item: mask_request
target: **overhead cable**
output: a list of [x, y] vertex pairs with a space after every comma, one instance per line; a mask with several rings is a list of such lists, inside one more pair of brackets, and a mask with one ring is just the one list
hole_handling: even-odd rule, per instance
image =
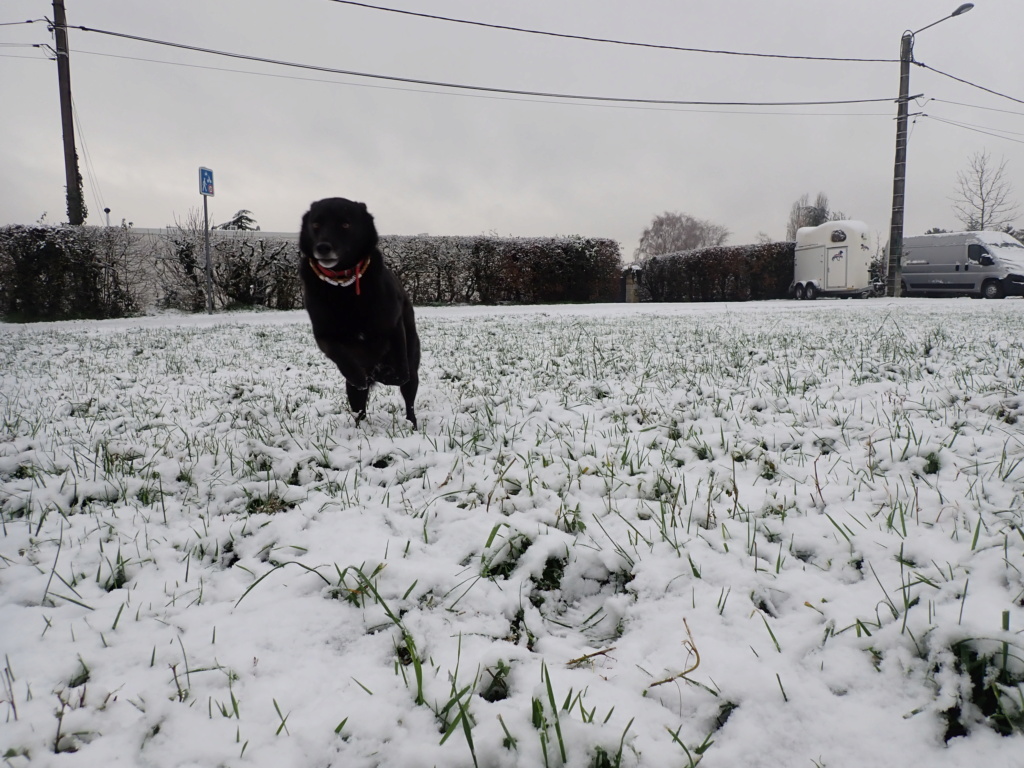
[[898, 100], [892, 97], [882, 98], [809, 101], [717, 101], [683, 100], [601, 96], [521, 90], [401, 77], [354, 71], [266, 58], [155, 39], [101, 29], [70, 25], [66, 28], [152, 44], [220, 56], [275, 65], [334, 74], [445, 88], [511, 95], [518, 95], [545, 98], [617, 103], [701, 106], [812, 106], [892, 102]]
[[985, 87], [934, 68], [921, 62], [914, 61], [914, 63], [921, 67], [953, 80], [959, 82], [986, 92], [1017, 103], [1024, 104], [1024, 100], [1013, 97], [1008, 95]]
[[1020, 116], [1024, 116], [1024, 112], [1000, 109], [992, 107], [988, 107], [943, 99], [936, 98], [932, 98], [931, 101], [935, 102], [982, 110], [998, 112], [1000, 113]]
[[77, 132], [81, 143], [85, 165], [90, 187], [95, 201], [99, 210], [105, 210], [106, 206], [99, 183], [99, 179], [94, 166], [88, 147], [84, 131], [81, 124], [78, 108], [72, 97], [72, 113]]
[[993, 131], [999, 129], [985, 130], [966, 124], [922, 113], [921, 117], [927, 118], [938, 122], [950, 125], [966, 130], [998, 138], [1016, 143], [1024, 144], [1024, 140], [1002, 135]]
[[253, 70], [213, 66], [99, 52], [75, 48], [75, 55], [86, 55], [228, 73], [344, 86], [453, 97], [482, 99], [528, 103], [538, 103], [580, 107], [713, 114], [765, 116], [884, 117], [890, 113], [868, 112], [792, 112], [758, 111], [735, 109], [726, 110], [697, 108], [691, 109], [653, 106], [607, 103], [579, 103], [568, 101], [556, 101], [531, 98], [513, 98], [506, 96], [459, 92], [453, 93], [395, 86], [369, 84], [331, 79], [261, 72]]
[[973, 128], [990, 131], [1000, 134], [1008, 134], [1016, 136], [1024, 136], [1024, 132], [992, 127], [993, 126], [982, 125], [960, 121], [949, 120], [948, 118], [939, 118], [928, 113], [923, 114], [934, 119], [943, 119], [966, 128]]
[[336, 3], [368, 9], [447, 22], [507, 31], [589, 42], [605, 43], [626, 46], [694, 53], [714, 54], [749, 57], [834, 62], [879, 63], [899, 63], [899, 59], [827, 57], [735, 51], [731, 50], [707, 49], [638, 42], [554, 32], [503, 25], [463, 19], [374, 5], [353, 0], [329, 0]]

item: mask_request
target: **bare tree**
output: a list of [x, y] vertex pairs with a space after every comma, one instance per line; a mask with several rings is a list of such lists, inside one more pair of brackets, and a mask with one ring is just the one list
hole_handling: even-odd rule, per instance
[[809, 195], [805, 193], [793, 203], [787, 224], [786, 239], [792, 242], [796, 237], [796, 233], [799, 228], [818, 226], [828, 221], [842, 220], [846, 218], [844, 212], [830, 210], [828, 196], [823, 192], [819, 192], [814, 202], [810, 202]]
[[157, 276], [160, 288], [159, 304], [165, 307], [191, 312], [201, 312], [206, 306], [206, 289], [204, 240], [205, 224], [202, 211], [191, 207], [184, 221], [175, 216], [175, 226], [168, 228], [166, 234], [162, 239], [162, 251], [157, 259]]
[[102, 266], [104, 279], [102, 287], [104, 292], [117, 297], [122, 291], [131, 301], [122, 303], [125, 312], [135, 312], [148, 307], [156, 296], [158, 285], [150, 260], [140, 257], [139, 251], [140, 237], [132, 232], [132, 225], [123, 220], [120, 226], [96, 228], [98, 263]]
[[635, 256], [638, 260], [652, 256], [691, 250], [698, 248], [723, 245], [731, 233], [726, 227], [686, 214], [674, 212], [665, 212], [655, 218], [642, 234]]
[[957, 173], [957, 191], [952, 200], [955, 215], [968, 231], [993, 230], [1002, 230], [1012, 225], [1018, 213], [1018, 205], [1012, 198], [1013, 189], [1006, 176], [1007, 161], [1003, 158], [996, 166], [987, 151], [973, 153], [969, 161], [969, 168]]

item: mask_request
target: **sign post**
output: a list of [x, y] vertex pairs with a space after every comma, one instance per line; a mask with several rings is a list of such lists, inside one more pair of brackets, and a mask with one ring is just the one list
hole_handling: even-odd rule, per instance
[[208, 198], [214, 196], [214, 184], [213, 171], [207, 168], [199, 167], [200, 193], [203, 199], [204, 217], [204, 234], [206, 281], [206, 302], [208, 315], [213, 313], [213, 274], [210, 250], [208, 210]]

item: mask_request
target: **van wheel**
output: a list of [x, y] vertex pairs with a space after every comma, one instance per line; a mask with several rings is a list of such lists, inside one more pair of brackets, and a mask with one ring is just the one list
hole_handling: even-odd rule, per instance
[[797, 300], [801, 300], [805, 298], [804, 290], [804, 286], [801, 284], [797, 284], [793, 290], [793, 297]]
[[900, 288], [900, 293], [901, 297], [904, 296], [908, 296], [909, 292], [905, 281], [901, 281]]
[[998, 299], [1003, 298], [1003, 291], [1001, 286], [996, 280], [989, 280], [984, 283], [982, 287], [982, 296], [987, 299]]
[[805, 287], [804, 291], [804, 295], [807, 300], [815, 300], [818, 296], [818, 291], [816, 287], [813, 283], [808, 283]]

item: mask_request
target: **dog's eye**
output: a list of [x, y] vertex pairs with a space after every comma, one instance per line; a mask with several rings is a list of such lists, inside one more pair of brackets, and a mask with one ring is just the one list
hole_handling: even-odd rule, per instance
[[350, 226], [351, 225], [347, 222], [343, 222], [340, 226], [344, 229], [348, 229]]
[[320, 226], [321, 225], [317, 222], [312, 222], [310, 226], [311, 230], [315, 232], [319, 230]]

